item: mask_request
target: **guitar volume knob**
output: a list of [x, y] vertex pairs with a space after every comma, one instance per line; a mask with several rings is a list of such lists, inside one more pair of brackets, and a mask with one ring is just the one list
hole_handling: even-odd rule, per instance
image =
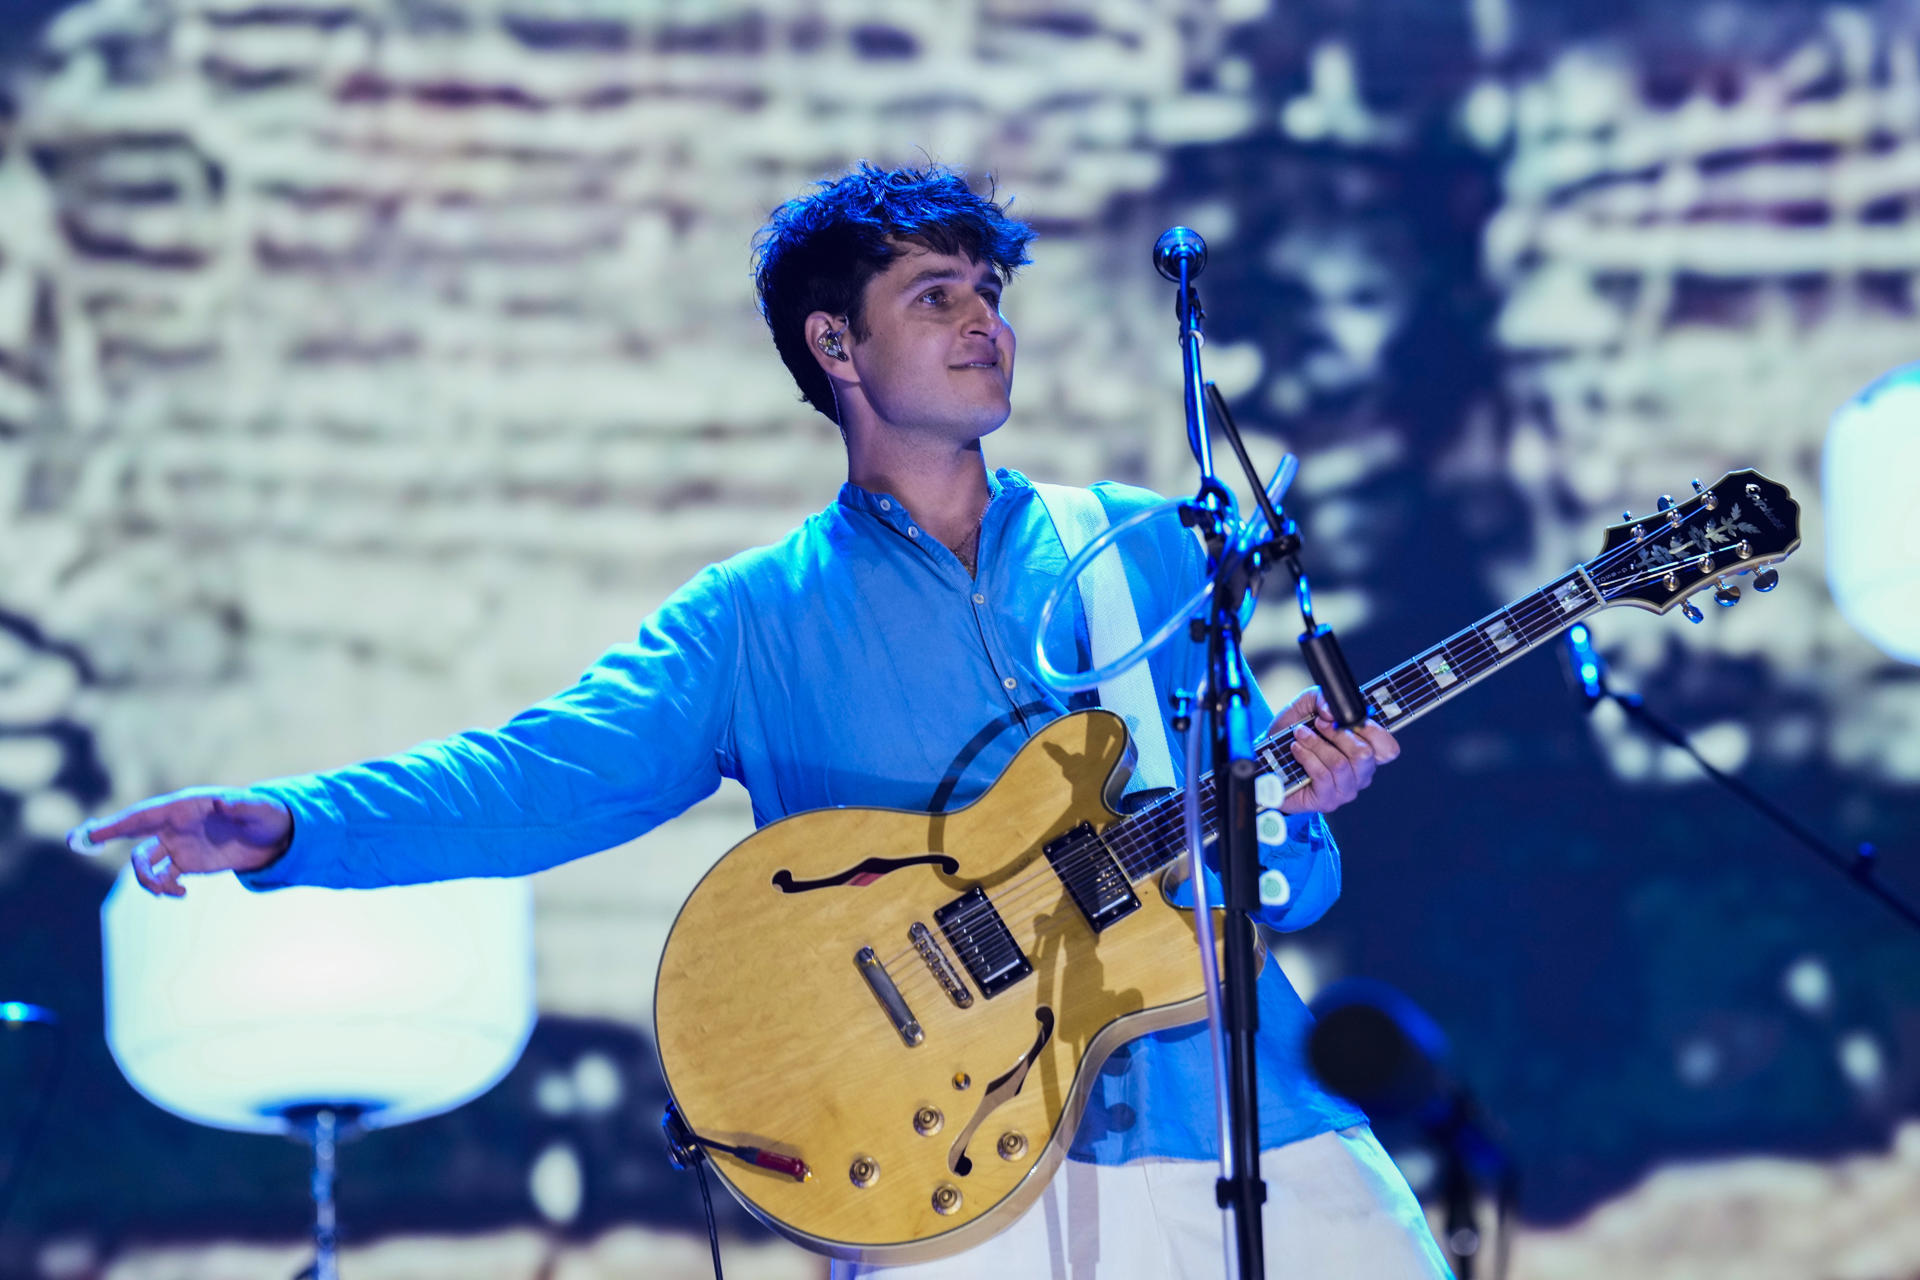
[[932, 1206], [936, 1212], [944, 1216], [950, 1216], [960, 1209], [962, 1202], [962, 1195], [959, 1189], [951, 1183], [941, 1183], [935, 1188], [931, 1200]]
[[849, 1167], [849, 1179], [854, 1186], [863, 1189], [871, 1186], [878, 1180], [879, 1166], [871, 1157], [859, 1156], [852, 1161]]
[[944, 1117], [942, 1111], [930, 1106], [919, 1108], [914, 1114], [913, 1125], [916, 1132], [923, 1137], [935, 1134], [943, 1127]]
[[1001, 1134], [996, 1144], [997, 1153], [1005, 1160], [1014, 1161], [1024, 1155], [1027, 1149], [1027, 1141], [1022, 1133], [1015, 1131], [1009, 1131]]

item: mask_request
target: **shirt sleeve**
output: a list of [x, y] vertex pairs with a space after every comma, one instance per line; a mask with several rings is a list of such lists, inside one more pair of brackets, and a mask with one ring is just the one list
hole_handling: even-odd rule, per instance
[[1288, 880], [1289, 900], [1277, 906], [1262, 908], [1260, 922], [1282, 932], [1292, 931], [1307, 927], [1322, 918], [1341, 892], [1341, 854], [1323, 815], [1317, 813], [1285, 814], [1286, 841], [1278, 845], [1261, 843], [1261, 863], [1279, 872]]
[[255, 890], [300, 885], [361, 888], [470, 877], [524, 875], [633, 839], [715, 791], [724, 772], [741, 641], [738, 616], [725, 567], [709, 566], [673, 595], [642, 626], [635, 641], [610, 648], [573, 686], [513, 717], [499, 729], [466, 731], [381, 760], [258, 784], [255, 788], [284, 802], [294, 815], [294, 838], [287, 852], [269, 866], [240, 877]]

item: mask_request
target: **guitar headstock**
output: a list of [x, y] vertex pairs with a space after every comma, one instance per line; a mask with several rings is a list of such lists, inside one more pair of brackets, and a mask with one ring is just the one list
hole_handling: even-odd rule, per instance
[[1782, 560], [1800, 546], [1799, 509], [1785, 487], [1752, 470], [1731, 471], [1709, 487], [1694, 481], [1695, 493], [1638, 520], [1630, 517], [1607, 529], [1603, 550], [1582, 566], [1607, 605], [1631, 605], [1662, 614], [1680, 605], [1690, 620], [1700, 621], [1701, 611], [1687, 600], [1696, 593], [1713, 587], [1717, 602], [1730, 606], [1741, 594], [1734, 577], [1751, 574], [1755, 590], [1766, 592], [1777, 583], [1777, 574], [1765, 567]]

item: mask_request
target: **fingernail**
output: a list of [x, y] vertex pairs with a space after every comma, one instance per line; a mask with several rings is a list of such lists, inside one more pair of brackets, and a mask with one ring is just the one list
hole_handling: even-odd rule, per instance
[[104, 850], [90, 839], [94, 824], [88, 821], [75, 827], [67, 833], [66, 842], [69, 849], [74, 853], [90, 857], [100, 855]]

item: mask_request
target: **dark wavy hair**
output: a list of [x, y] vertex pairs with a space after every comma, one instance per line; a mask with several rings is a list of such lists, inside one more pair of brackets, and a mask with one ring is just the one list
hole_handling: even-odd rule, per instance
[[986, 196], [975, 193], [960, 174], [942, 165], [883, 170], [863, 160], [854, 170], [778, 207], [754, 239], [755, 285], [760, 307], [780, 356], [809, 404], [838, 424], [831, 384], [808, 350], [803, 322], [814, 311], [846, 316], [854, 337], [867, 337], [862, 308], [865, 286], [911, 245], [991, 264], [1004, 283], [1030, 259], [1027, 250], [1036, 232], [1024, 222], [1009, 216], [990, 185]]

